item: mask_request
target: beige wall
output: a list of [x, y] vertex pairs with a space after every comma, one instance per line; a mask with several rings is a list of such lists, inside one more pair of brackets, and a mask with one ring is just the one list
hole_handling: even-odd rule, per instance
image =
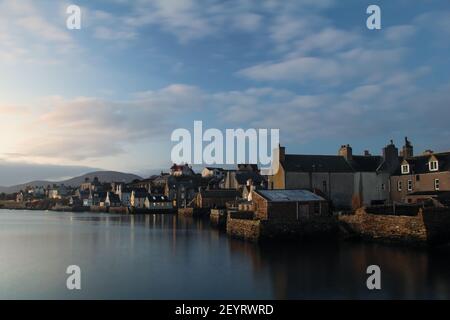
[[275, 174], [277, 175], [269, 176], [268, 181], [268, 188], [271, 189], [285, 189], [285, 173], [284, 169], [280, 164], [278, 172]]
[[[434, 173], [430, 173], [415, 175], [417, 174], [407, 174], [399, 176], [391, 176], [390, 180], [391, 186], [391, 200], [399, 202], [403, 202], [406, 195], [413, 192], [428, 191], [435, 191], [434, 184], [435, 179], [439, 179], [440, 188], [438, 189], [441, 191], [450, 191], [450, 172], [438, 172]], [[408, 180], [412, 180], [412, 191], [408, 191], [407, 188]], [[398, 181], [402, 181], [402, 190], [398, 192]]]

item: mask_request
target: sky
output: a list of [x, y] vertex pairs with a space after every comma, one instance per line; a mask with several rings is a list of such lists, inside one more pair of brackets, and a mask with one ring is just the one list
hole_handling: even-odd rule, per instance
[[[340, 145], [349, 143], [356, 154], [367, 150], [376, 155], [392, 139], [400, 148], [406, 135], [411, 140], [417, 154], [425, 150], [446, 151], [450, 149], [450, 2], [446, 0], [391, 1], [337, 0], [259, 0], [223, 1], [165, 0], [29, 1], [0, 0], [0, 174], [0, 185], [9, 185], [29, 180], [69, 176], [95, 168], [136, 173], [144, 176], [170, 166], [171, 132], [178, 128], [193, 129], [193, 120], [202, 120], [204, 128], [280, 128], [281, 144], [286, 145], [288, 153], [337, 154]], [[381, 30], [370, 30], [366, 27], [367, 7], [376, 3], [381, 9]], [[72, 3], [81, 7], [81, 30], [68, 30], [66, 8]], [[66, 166], [68, 174], [62, 174], [61, 168]]]

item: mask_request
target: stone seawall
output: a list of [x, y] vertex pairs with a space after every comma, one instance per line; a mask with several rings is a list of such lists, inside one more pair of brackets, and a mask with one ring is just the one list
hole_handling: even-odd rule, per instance
[[195, 217], [208, 217], [210, 212], [210, 209], [204, 208], [179, 208], [177, 212], [178, 212], [178, 214], [182, 216]]
[[232, 237], [251, 241], [256, 242], [260, 240], [261, 228], [261, 220], [233, 219], [228, 216], [227, 220], [226, 225], [227, 234]]
[[128, 207], [109, 207], [109, 213], [114, 214], [129, 214], [129, 210]]
[[228, 214], [227, 223], [227, 232], [230, 236], [255, 242], [273, 239], [305, 239], [318, 238], [322, 239], [329, 238], [336, 238], [338, 234], [338, 221], [333, 217], [318, 217], [306, 219], [279, 221], [248, 219], [239, 219], [231, 218]]
[[90, 210], [89, 210], [90, 212], [99, 213], [105, 213], [109, 210], [108, 209], [107, 207], [96, 206], [92, 205], [91, 207], [90, 205]]
[[340, 216], [339, 218], [341, 230], [348, 235], [376, 241], [398, 243], [409, 243], [419, 245], [443, 243], [450, 239], [450, 213], [449, 209], [436, 208], [420, 209], [416, 215], [402, 216], [371, 214], [366, 212], [365, 208], [357, 209], [356, 214]]

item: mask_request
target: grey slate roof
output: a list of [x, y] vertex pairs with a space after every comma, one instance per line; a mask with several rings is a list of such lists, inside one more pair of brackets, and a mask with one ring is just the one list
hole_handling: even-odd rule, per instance
[[354, 170], [344, 157], [337, 155], [285, 155], [285, 161], [282, 162], [282, 165], [285, 171], [292, 172], [353, 172]]
[[296, 189], [298, 190], [256, 190], [255, 192], [271, 202], [299, 202], [320, 201], [326, 201], [325, 199], [307, 190]]
[[[442, 153], [434, 153], [430, 155], [424, 155], [416, 156], [411, 158], [405, 159], [410, 165], [410, 170], [411, 174], [418, 174], [429, 173], [428, 162], [431, 156], [437, 157], [439, 168], [438, 172], [446, 171], [450, 171], [450, 152], [444, 152]], [[399, 166], [394, 174], [397, 175], [401, 175], [401, 166]]]
[[384, 161], [383, 157], [381, 156], [363, 156], [353, 155], [352, 159], [353, 160], [349, 162], [356, 172], [373, 172], [377, 170]]

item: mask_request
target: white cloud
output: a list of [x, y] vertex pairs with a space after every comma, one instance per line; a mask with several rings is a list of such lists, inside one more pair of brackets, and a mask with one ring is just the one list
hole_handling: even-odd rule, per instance
[[169, 137], [169, 133], [188, 114], [203, 104], [201, 91], [195, 87], [179, 84], [173, 84], [160, 90], [138, 93], [134, 99], [125, 101], [110, 101], [88, 97], [80, 97], [72, 99], [66, 99], [59, 97], [51, 97], [43, 99], [33, 109], [39, 114], [31, 116], [29, 113], [25, 115], [15, 114], [17, 123], [19, 118], [27, 118], [23, 123], [23, 128], [16, 128], [25, 132], [34, 132], [30, 135], [25, 134], [14, 137], [15, 142], [13, 153], [25, 154], [32, 158], [51, 159], [82, 160], [92, 158], [101, 158], [125, 152], [127, 145]]
[[233, 18], [234, 22], [234, 26], [238, 29], [248, 32], [257, 31], [260, 27], [263, 19], [261, 15], [256, 14], [252, 13], [241, 13], [243, 14], [238, 14]]
[[375, 80], [385, 77], [385, 73], [391, 73], [395, 70], [392, 69], [400, 59], [403, 53], [401, 49], [372, 50], [359, 48], [341, 52], [329, 58], [310, 56], [306, 57], [288, 58], [280, 61], [263, 63], [240, 70], [237, 74], [256, 81], [287, 81], [301, 83], [318, 82], [322, 85], [328, 84], [332, 85], [336, 85], [348, 80], [358, 80], [362, 81]]
[[361, 42], [361, 37], [356, 33], [342, 30], [335, 28], [328, 27], [324, 29], [307, 36], [300, 40], [296, 41], [292, 49], [288, 56], [294, 56], [310, 54], [312, 52], [325, 53], [331, 53], [357, 45]]
[[412, 25], [397, 25], [399, 26], [394, 26], [386, 28], [385, 33], [385, 38], [390, 41], [397, 41], [395, 42], [409, 40], [416, 32], [416, 27]]
[[118, 31], [113, 28], [109, 27], [98, 26], [100, 27], [95, 27], [94, 36], [95, 38], [105, 40], [132, 40], [136, 39], [137, 35], [136, 33], [132, 31], [120, 30]]
[[423, 104], [433, 109], [435, 124], [448, 118], [448, 87], [434, 90], [420, 90], [415, 81], [425, 74], [419, 69], [403, 75], [393, 82], [375, 82], [371, 84], [350, 87], [342, 92], [326, 92], [319, 94], [302, 94], [287, 90], [267, 87], [209, 93], [197, 87], [181, 84], [174, 84], [161, 89], [137, 93], [133, 99], [125, 101], [110, 101], [86, 97], [67, 99], [55, 97], [45, 99], [37, 114], [15, 114], [16, 118], [28, 117], [27, 121], [15, 121], [16, 126], [21, 122], [24, 128], [16, 128], [16, 132], [33, 133], [13, 136], [13, 148], [4, 148], [4, 153], [25, 154], [27, 159], [51, 160], [54, 164], [57, 158], [63, 161], [81, 161], [120, 156], [133, 149], [159, 141], [170, 146], [170, 132], [176, 128], [189, 126], [189, 122], [198, 119], [205, 119], [204, 115], [208, 115], [208, 126], [217, 125], [229, 127], [279, 128], [284, 143], [305, 143], [321, 138], [347, 139], [357, 133], [359, 137], [379, 135], [385, 138], [397, 131], [429, 133], [434, 129], [429, 126], [429, 116], [424, 116]]
[[62, 61], [64, 57], [77, 53], [77, 47], [70, 34], [65, 26], [65, 22], [60, 15], [54, 15], [55, 10], [45, 10], [31, 1], [27, 0], [18, 1], [7, 0], [0, 2], [0, 63], [35, 63], [52, 64]]

